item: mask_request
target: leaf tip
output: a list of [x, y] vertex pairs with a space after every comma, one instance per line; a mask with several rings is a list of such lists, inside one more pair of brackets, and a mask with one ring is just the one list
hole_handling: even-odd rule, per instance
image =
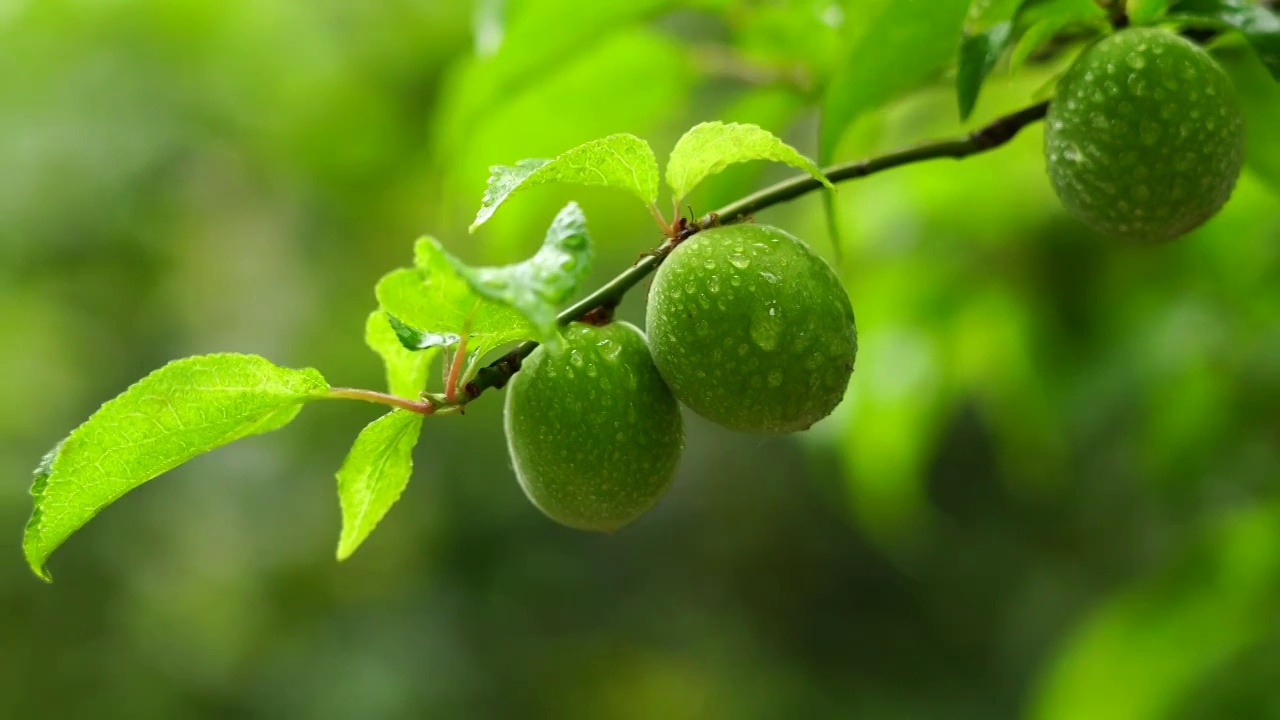
[[345, 533], [343, 537], [340, 541], [336, 550], [335, 557], [338, 562], [342, 562], [350, 558], [358, 547], [360, 543], [352, 541]]

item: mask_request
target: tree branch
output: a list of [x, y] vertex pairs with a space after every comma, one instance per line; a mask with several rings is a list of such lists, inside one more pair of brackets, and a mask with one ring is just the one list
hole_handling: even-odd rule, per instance
[[[1045, 117], [1050, 103], [1045, 101], [1002, 117], [962, 138], [926, 143], [860, 161], [835, 165], [824, 169], [824, 174], [833, 182], [852, 180], [897, 167], [940, 158], [960, 159], [997, 148], [1012, 140], [1023, 128]], [[679, 243], [679, 239], [669, 239], [604, 285], [558, 315], [561, 324], [577, 321], [598, 308], [610, 310], [618, 305], [627, 292], [656, 269]], [[824, 186], [808, 174], [775, 184], [708, 214], [691, 224], [694, 232], [718, 224], [740, 221], [759, 211], [799, 197]], [[538, 345], [534, 342], [525, 342], [478, 372], [475, 379], [464, 388], [464, 402], [470, 402], [490, 388], [502, 388], [520, 368], [522, 362]]]

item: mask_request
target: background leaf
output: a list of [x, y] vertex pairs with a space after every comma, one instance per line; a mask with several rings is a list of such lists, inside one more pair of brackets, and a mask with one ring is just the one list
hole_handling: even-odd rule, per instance
[[1280, 18], [1275, 11], [1252, 0], [1179, 0], [1172, 8], [1170, 17], [1207, 25], [1214, 28], [1236, 30], [1243, 34], [1275, 79], [1280, 81]]
[[1045, 677], [1033, 717], [1043, 720], [1154, 720], [1167, 717], [1195, 693], [1196, 687], [1209, 673], [1273, 629], [1280, 578], [1280, 511], [1264, 506], [1235, 514], [1222, 523], [1168, 571], [1137, 584], [1100, 606], [1074, 635]]
[[1245, 118], [1248, 139], [1245, 149], [1246, 166], [1268, 182], [1274, 190], [1280, 191], [1280, 123], [1276, 122], [1280, 115], [1280, 84], [1276, 83], [1255, 54], [1242, 48], [1233, 48], [1228, 51], [1215, 54], [1229, 73], [1235, 86]]
[[954, 59], [969, 0], [867, 0], [853, 5], [849, 11], [850, 19], [845, 22], [847, 49], [825, 94], [819, 158], [821, 165], [829, 162], [841, 137], [852, 122], [862, 115], [929, 81]]
[[1024, 6], [1017, 19], [1015, 34], [1021, 34], [1010, 57], [1009, 66], [1011, 72], [1019, 70], [1034, 52], [1065, 30], [1078, 26], [1103, 32], [1110, 32], [1110, 23], [1106, 12], [1093, 0], [1030, 0]]
[[961, 119], [966, 120], [971, 114], [983, 83], [1012, 39], [1013, 21], [1024, 0], [974, 0], [970, 7], [960, 47], [956, 81], [957, 96]]
[[523, 262], [506, 266], [471, 268], [457, 263], [457, 269], [479, 295], [515, 309], [527, 318], [539, 332], [538, 339], [553, 342], [558, 338], [557, 311], [577, 292], [589, 269], [592, 251], [584, 214], [576, 203], [571, 203], [558, 213], [547, 231], [543, 244], [534, 256]]
[[33, 488], [34, 510], [24, 536], [24, 552], [33, 571], [48, 580], [43, 563], [66, 539], [108, 505], [132, 489], [198, 455], [241, 438], [278, 429], [295, 418], [302, 402], [321, 397], [329, 387], [317, 371], [281, 368], [256, 355], [218, 354], [179, 359], [157, 370], [102, 406], [42, 462]]
[[500, 205], [514, 192], [548, 183], [559, 182], [582, 185], [614, 187], [628, 191], [646, 203], [654, 203], [657, 198], [658, 169], [655, 156], [647, 142], [630, 134], [617, 134], [586, 143], [563, 153], [552, 160], [525, 159], [514, 166], [494, 166], [480, 209], [470, 229], [474, 230], [489, 219]]
[[767, 130], [751, 124], [725, 123], [716, 121], [698, 124], [683, 135], [672, 150], [667, 164], [666, 179], [678, 204], [703, 179], [722, 171], [731, 164], [756, 160], [772, 160], [803, 170], [821, 181], [830, 188], [835, 189], [814, 163]]
[[1126, 7], [1126, 13], [1131, 23], [1135, 25], [1141, 25], [1148, 24], [1155, 20], [1167, 10], [1170, 4], [1170, 0], [1127, 0]]
[[[627, 2], [589, 2], [566, 7], [564, 0], [526, 0], [510, 7], [496, 52], [482, 54], [457, 67], [445, 90], [436, 146], [446, 154], [462, 143], [477, 123], [521, 89], [538, 81], [577, 56], [594, 50], [596, 45], [607, 40], [611, 32], [633, 25], [673, 5], [672, 0], [635, 0]], [[572, 22], [566, 22], [567, 11], [572, 13]]]
[[342, 560], [350, 556], [368, 536], [399, 498], [413, 473], [412, 453], [420, 434], [423, 416], [402, 410], [394, 410], [369, 424], [360, 433], [337, 475], [339, 499], [342, 511], [342, 529], [337, 551], [337, 559]]
[[402, 397], [415, 398], [425, 389], [432, 361], [437, 353], [426, 349], [411, 349], [405, 346], [392, 324], [393, 317], [384, 311], [380, 310], [372, 312], [366, 322], [365, 340], [368, 346], [383, 359], [388, 387], [391, 393]]

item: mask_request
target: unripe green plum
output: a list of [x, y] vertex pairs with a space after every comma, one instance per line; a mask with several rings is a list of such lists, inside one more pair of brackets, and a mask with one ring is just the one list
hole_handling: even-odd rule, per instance
[[854, 365], [857, 348], [855, 320], [848, 295], [830, 266], [796, 238], [777, 228], [755, 224], [737, 224], [704, 230], [681, 243], [661, 265], [650, 289], [646, 327], [657, 367], [679, 400], [706, 418], [732, 429], [763, 433], [783, 433], [806, 429], [837, 407], [847, 387]]
[[633, 521], [655, 504], [672, 481], [684, 442], [678, 403], [654, 366], [644, 335], [633, 325], [617, 322], [600, 328], [576, 323], [566, 328], [560, 348], [539, 347], [528, 357], [508, 388], [505, 409], [505, 426], [509, 450], [520, 485], [533, 504], [552, 519], [572, 528], [612, 532]]
[[1162, 29], [1138, 28], [1119, 31], [1085, 50], [1059, 82], [1048, 112], [1044, 146], [1048, 173], [1060, 199], [1070, 213], [1100, 233], [1150, 243], [1175, 238], [1202, 224], [1223, 206], [1232, 192], [1243, 162], [1244, 124], [1232, 83], [1222, 68], [1205, 51], [1184, 38]]

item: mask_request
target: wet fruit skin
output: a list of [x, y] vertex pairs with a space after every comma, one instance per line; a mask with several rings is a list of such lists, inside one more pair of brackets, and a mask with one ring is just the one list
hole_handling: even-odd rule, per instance
[[699, 414], [728, 428], [759, 433], [783, 433], [803, 430], [830, 413], [842, 398], [853, 370], [857, 348], [855, 320], [847, 293], [830, 267], [798, 239], [774, 227], [745, 223], [707, 229], [682, 242], [659, 268], [649, 294], [647, 329], [656, 365], [678, 399]]
[[1047, 169], [1057, 195], [1071, 214], [1103, 234], [1144, 242], [1166, 241], [1188, 232], [1212, 217], [1230, 197], [1243, 161], [1244, 125], [1231, 81], [1222, 68], [1202, 48], [1164, 29], [1137, 28], [1119, 31], [1086, 50], [1061, 79], [1048, 111], [1045, 144]]
[[552, 519], [572, 528], [612, 532], [638, 518], [656, 503], [673, 479], [683, 445], [683, 430], [678, 404], [654, 366], [643, 334], [633, 325], [619, 321], [600, 328], [575, 323], [567, 327], [559, 349], [540, 346], [527, 358], [507, 389], [505, 427], [510, 453], [519, 483], [533, 504]]

